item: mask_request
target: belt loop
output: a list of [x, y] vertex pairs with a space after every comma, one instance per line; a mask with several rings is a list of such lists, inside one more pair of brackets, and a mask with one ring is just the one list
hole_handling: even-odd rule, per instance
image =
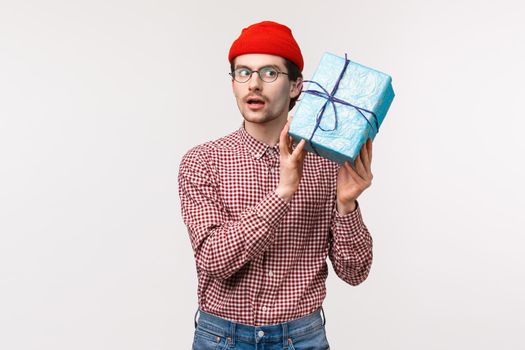
[[289, 323], [286, 322], [282, 323], [283, 339], [283, 349], [286, 349], [288, 344], [288, 324]]
[[235, 344], [235, 337], [236, 327], [236, 323], [232, 321], [230, 324], [230, 335], [228, 338], [228, 342], [230, 346], [234, 346]]
[[323, 327], [326, 323], [326, 318], [323, 307], [321, 305], [321, 310], [323, 321]]
[[197, 321], [197, 314], [199, 313], [199, 309], [198, 307], [194, 317], [194, 323], [196, 329], [198, 324]]

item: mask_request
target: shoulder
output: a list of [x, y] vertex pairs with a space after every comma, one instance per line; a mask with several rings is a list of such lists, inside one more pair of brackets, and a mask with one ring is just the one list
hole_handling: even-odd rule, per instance
[[195, 146], [189, 149], [182, 157], [179, 167], [180, 171], [190, 170], [197, 168], [210, 168], [217, 158], [224, 153], [237, 152], [240, 142], [238, 130], [237, 130], [227, 135]]

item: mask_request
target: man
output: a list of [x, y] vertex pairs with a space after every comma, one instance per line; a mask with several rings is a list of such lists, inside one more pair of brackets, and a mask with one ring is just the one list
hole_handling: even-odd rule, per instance
[[187, 227], [195, 257], [198, 277], [199, 318], [196, 324], [193, 349], [329, 349], [321, 311], [326, 292], [325, 283], [328, 272], [326, 260], [328, 256], [337, 275], [351, 285], [357, 285], [367, 278], [372, 260], [372, 239], [362, 219], [357, 198], [371, 183], [372, 144], [370, 140], [362, 148], [353, 168], [348, 162], [341, 166], [304, 150], [305, 139], [295, 145], [288, 135], [289, 123], [288, 113], [302, 90], [303, 57], [290, 29], [275, 22], [265, 21], [245, 28], [231, 46], [229, 53], [233, 92], [244, 120], [239, 129], [229, 135], [192, 148], [182, 158], [179, 173], [179, 191], [183, 219]]

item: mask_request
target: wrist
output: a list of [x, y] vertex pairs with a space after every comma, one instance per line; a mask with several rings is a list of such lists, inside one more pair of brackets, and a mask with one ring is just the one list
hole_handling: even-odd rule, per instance
[[294, 191], [289, 189], [283, 188], [285, 187], [278, 186], [275, 191], [278, 196], [286, 202], [290, 202], [292, 197], [294, 193]]
[[354, 200], [347, 202], [343, 203], [338, 200], [337, 200], [336, 204], [337, 212], [341, 215], [345, 215], [352, 212], [357, 208], [357, 204], [356, 200]]

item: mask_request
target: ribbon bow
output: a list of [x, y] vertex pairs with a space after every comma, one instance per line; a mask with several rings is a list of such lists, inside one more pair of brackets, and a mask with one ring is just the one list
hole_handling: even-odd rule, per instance
[[[339, 84], [350, 62], [347, 58], [347, 54], [345, 52], [345, 64], [339, 76], [331, 93], [330, 93], [322, 86], [318, 82], [311, 80], [304, 80], [304, 82], [312, 83], [318, 86], [323, 91], [313, 90], [305, 90], [302, 92], [327, 99], [317, 114], [315, 127], [308, 141], [316, 154], [319, 155], [312, 143], [312, 139], [317, 129], [319, 128], [324, 131], [334, 131], [337, 127], [338, 118], [336, 104], [337, 103], [355, 108], [371, 127], [378, 133], [379, 129], [378, 119], [375, 113], [371, 111], [354, 105], [347, 101], [342, 100], [334, 96], [339, 88]], [[328, 103], [330, 102], [333, 108], [335, 117], [334, 128], [326, 130], [321, 127], [320, 124]], [[374, 126], [364, 114], [363, 112], [369, 113], [373, 116]]]

